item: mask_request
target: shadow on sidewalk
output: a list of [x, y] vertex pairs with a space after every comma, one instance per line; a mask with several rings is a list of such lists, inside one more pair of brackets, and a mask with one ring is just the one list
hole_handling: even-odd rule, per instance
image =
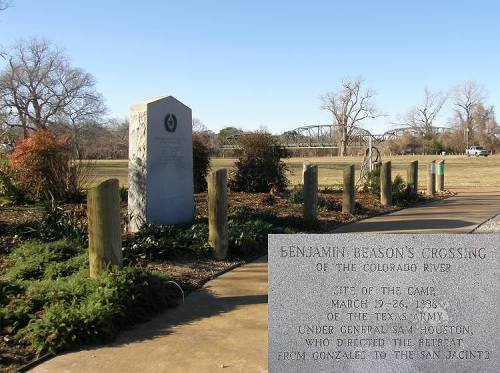
[[[475, 225], [476, 223], [468, 221], [451, 219], [415, 219], [411, 220], [395, 219], [388, 219], [383, 221], [371, 221], [367, 220], [356, 223], [352, 227], [354, 232], [366, 232], [389, 231], [387, 230], [396, 231], [415, 230], [456, 229]], [[349, 231], [348, 226], [346, 226], [347, 229], [341, 231], [345, 232]]]

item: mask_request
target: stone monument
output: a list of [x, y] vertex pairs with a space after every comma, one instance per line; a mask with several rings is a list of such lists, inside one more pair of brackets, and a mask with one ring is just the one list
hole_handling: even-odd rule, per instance
[[189, 222], [193, 217], [194, 209], [193, 180], [192, 137], [192, 110], [170, 95], [142, 102], [131, 106], [130, 113], [129, 142], [129, 175], [128, 208], [130, 223], [129, 231], [136, 232], [143, 223], [165, 225]]

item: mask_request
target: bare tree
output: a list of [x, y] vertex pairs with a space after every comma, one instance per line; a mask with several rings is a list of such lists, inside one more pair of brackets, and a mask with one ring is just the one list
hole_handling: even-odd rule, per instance
[[46, 40], [33, 39], [18, 42], [6, 56], [7, 64], [0, 73], [0, 110], [3, 114], [0, 118], [5, 126], [21, 128], [25, 138], [30, 130], [46, 129], [55, 124], [63, 124], [75, 134], [82, 125], [87, 122], [97, 121], [106, 111], [102, 97], [95, 89], [95, 80], [93, 76], [81, 69], [73, 67], [69, 64], [68, 59], [62, 51], [54, 47]]
[[474, 113], [478, 106], [483, 104], [485, 97], [485, 93], [484, 88], [473, 81], [467, 81], [462, 84], [454, 88], [453, 93], [455, 113], [458, 119], [459, 123], [463, 128], [466, 145], [467, 148], [471, 139], [470, 137], [473, 133]]
[[359, 78], [352, 80], [345, 80], [341, 81], [341, 88], [335, 92], [329, 92], [321, 97], [322, 102], [321, 109], [328, 111], [332, 114], [334, 122], [337, 126], [339, 133], [339, 156], [345, 156], [351, 133], [355, 127], [360, 125], [362, 121], [368, 118], [374, 118], [379, 116], [375, 107], [372, 102], [373, 96], [376, 94], [371, 90], [365, 90], [362, 88], [363, 80]]
[[500, 142], [500, 140], [497, 136], [499, 129], [495, 114], [495, 109], [493, 105], [486, 107], [482, 104], [478, 104], [474, 109], [472, 115], [472, 130], [470, 134], [471, 141], [472, 139], [475, 145], [481, 145], [485, 146], [490, 150], [496, 147]]
[[126, 159], [128, 156], [128, 147], [129, 135], [128, 131], [129, 125], [128, 119], [123, 120], [113, 119], [105, 125], [100, 126], [86, 127], [82, 132], [82, 141], [85, 152], [84, 156], [87, 158], [104, 159]]
[[209, 129], [207, 127], [200, 119], [196, 118], [193, 118], [192, 123], [192, 131], [196, 133], [200, 133], [205, 132]]
[[433, 127], [434, 122], [444, 105], [448, 97], [441, 92], [433, 93], [426, 87], [424, 90], [424, 97], [421, 105], [415, 106], [410, 109], [403, 120], [403, 125], [407, 126], [413, 130], [419, 136], [429, 139], [435, 135]]
[[0, 11], [1, 11], [5, 10], [11, 6], [11, 1], [0, 0]]

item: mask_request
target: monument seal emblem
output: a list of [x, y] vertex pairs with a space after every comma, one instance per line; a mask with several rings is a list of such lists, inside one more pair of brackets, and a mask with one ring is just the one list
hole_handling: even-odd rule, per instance
[[167, 132], [175, 132], [175, 131], [177, 127], [177, 119], [175, 115], [170, 113], [168, 113], [165, 117], [164, 121], [164, 125]]

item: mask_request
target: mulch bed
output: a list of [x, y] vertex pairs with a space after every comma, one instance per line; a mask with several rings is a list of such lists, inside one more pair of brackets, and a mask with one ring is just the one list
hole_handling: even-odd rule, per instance
[[36, 355], [34, 350], [30, 346], [23, 344], [9, 336], [0, 336], [0, 372], [5, 373], [17, 372], [19, 368], [29, 363], [34, 360]]
[[[226, 260], [222, 261], [208, 258], [192, 257], [185, 257], [176, 259], [157, 262], [139, 262], [138, 266], [150, 269], [169, 273], [185, 292], [189, 292], [199, 288], [207, 281], [235, 266], [243, 261]], [[342, 204], [342, 192], [331, 193], [320, 193], [319, 197], [327, 201], [328, 208], [319, 208], [320, 225], [317, 230], [324, 233], [328, 232], [341, 225], [346, 224], [373, 216], [397, 210], [398, 208], [387, 208], [382, 206], [378, 200], [368, 193], [357, 193], [356, 198], [356, 210], [354, 214], [344, 214], [340, 211]], [[40, 219], [42, 212], [41, 207], [0, 207], [0, 276], [4, 273], [8, 264], [6, 258], [9, 252], [21, 242], [20, 238], [10, 233], [13, 227], [28, 223]], [[259, 211], [266, 211], [275, 213], [279, 217], [300, 217], [302, 213], [302, 204], [291, 204], [285, 195], [275, 195], [270, 204], [269, 193], [238, 193], [230, 192], [229, 197], [229, 206], [248, 206]], [[0, 372], [15, 372], [22, 366], [30, 362], [36, 357], [32, 348], [13, 339], [12, 336], [0, 335]], [[195, 194], [196, 214], [203, 217], [207, 216], [207, 206], [206, 193]], [[70, 210], [80, 217], [85, 218], [85, 208], [82, 204], [64, 205], [65, 209]], [[437, 196], [432, 200], [446, 198], [452, 194], [447, 193]], [[122, 205], [122, 214], [126, 217], [126, 205]], [[425, 199], [421, 203], [431, 201], [431, 199]]]

